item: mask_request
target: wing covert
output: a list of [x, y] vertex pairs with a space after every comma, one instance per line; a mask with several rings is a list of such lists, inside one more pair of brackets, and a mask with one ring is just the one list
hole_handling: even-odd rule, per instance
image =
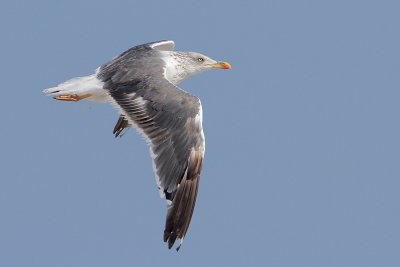
[[204, 136], [202, 126], [202, 112], [200, 100], [196, 97], [180, 89], [165, 79], [162, 70], [156, 69], [145, 71], [152, 74], [151, 80], [141, 74], [134, 68], [140, 68], [142, 59], [138, 58], [137, 62], [128, 62], [117, 58], [113, 64], [123, 64], [122, 68], [107, 64], [99, 69], [99, 77], [104, 83], [104, 87], [115, 102], [117, 108], [130, 125], [135, 126], [148, 140], [158, 186], [161, 194], [165, 194], [166, 199], [170, 201], [164, 234], [164, 241], [168, 243], [168, 248], [172, 247], [176, 239], [183, 240], [189, 226], [195, 204], [204, 154]]

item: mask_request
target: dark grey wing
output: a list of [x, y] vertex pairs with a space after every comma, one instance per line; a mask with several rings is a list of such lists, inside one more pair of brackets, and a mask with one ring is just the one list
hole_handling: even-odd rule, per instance
[[177, 238], [182, 241], [188, 229], [195, 204], [204, 154], [204, 137], [202, 127], [202, 111], [199, 99], [178, 88], [165, 79], [163, 74], [164, 62], [159, 57], [156, 50], [141, 48], [137, 51], [131, 51], [130, 58], [123, 54], [119, 57], [101, 67], [97, 76], [104, 82], [104, 89], [107, 90], [122, 114], [130, 124], [137, 127], [149, 141], [153, 164], [159, 188], [162, 194], [165, 194], [167, 200], [172, 201], [169, 205], [164, 234], [164, 240], [170, 249]]
[[[163, 41], [158, 41], [150, 43], [144, 44], [143, 46], [152, 48], [153, 49], [161, 51], [171, 51], [173, 50], [175, 45], [173, 41], [171, 40], [161, 40]], [[122, 137], [122, 132], [129, 127], [129, 123], [127, 119], [122, 115], [121, 114], [114, 128], [113, 133], [117, 138], [119, 136]], [[137, 50], [138, 47], [135, 47], [131, 50]]]

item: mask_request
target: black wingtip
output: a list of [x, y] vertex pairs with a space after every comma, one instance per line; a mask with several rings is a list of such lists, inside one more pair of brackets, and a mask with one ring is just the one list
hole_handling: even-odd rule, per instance
[[124, 136], [123, 135], [123, 133], [124, 129], [128, 127], [129, 123], [125, 118], [121, 115], [118, 120], [113, 130], [113, 134], [115, 135], [115, 138]]
[[185, 175], [182, 180], [178, 188], [170, 206], [168, 208], [164, 233], [164, 242], [168, 242], [168, 246], [170, 249], [178, 238], [180, 242], [176, 249], [178, 252], [181, 247], [182, 243], [187, 231], [192, 217], [197, 195], [201, 169], [204, 155], [203, 151], [196, 151], [190, 156]]

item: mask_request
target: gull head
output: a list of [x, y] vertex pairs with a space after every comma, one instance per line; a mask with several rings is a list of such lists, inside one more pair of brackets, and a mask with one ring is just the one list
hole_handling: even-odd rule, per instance
[[176, 84], [191, 76], [198, 74], [207, 70], [214, 69], [230, 69], [231, 65], [227, 62], [221, 61], [217, 61], [211, 58], [196, 52], [177, 52], [169, 51], [164, 53], [166, 54], [162, 57], [166, 64], [165, 71], [166, 78], [172, 83]]

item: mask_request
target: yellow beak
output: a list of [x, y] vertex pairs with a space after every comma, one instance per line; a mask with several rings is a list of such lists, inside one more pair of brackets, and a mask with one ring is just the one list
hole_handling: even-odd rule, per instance
[[210, 65], [214, 68], [227, 69], [231, 69], [231, 65], [227, 62], [220, 62]]

